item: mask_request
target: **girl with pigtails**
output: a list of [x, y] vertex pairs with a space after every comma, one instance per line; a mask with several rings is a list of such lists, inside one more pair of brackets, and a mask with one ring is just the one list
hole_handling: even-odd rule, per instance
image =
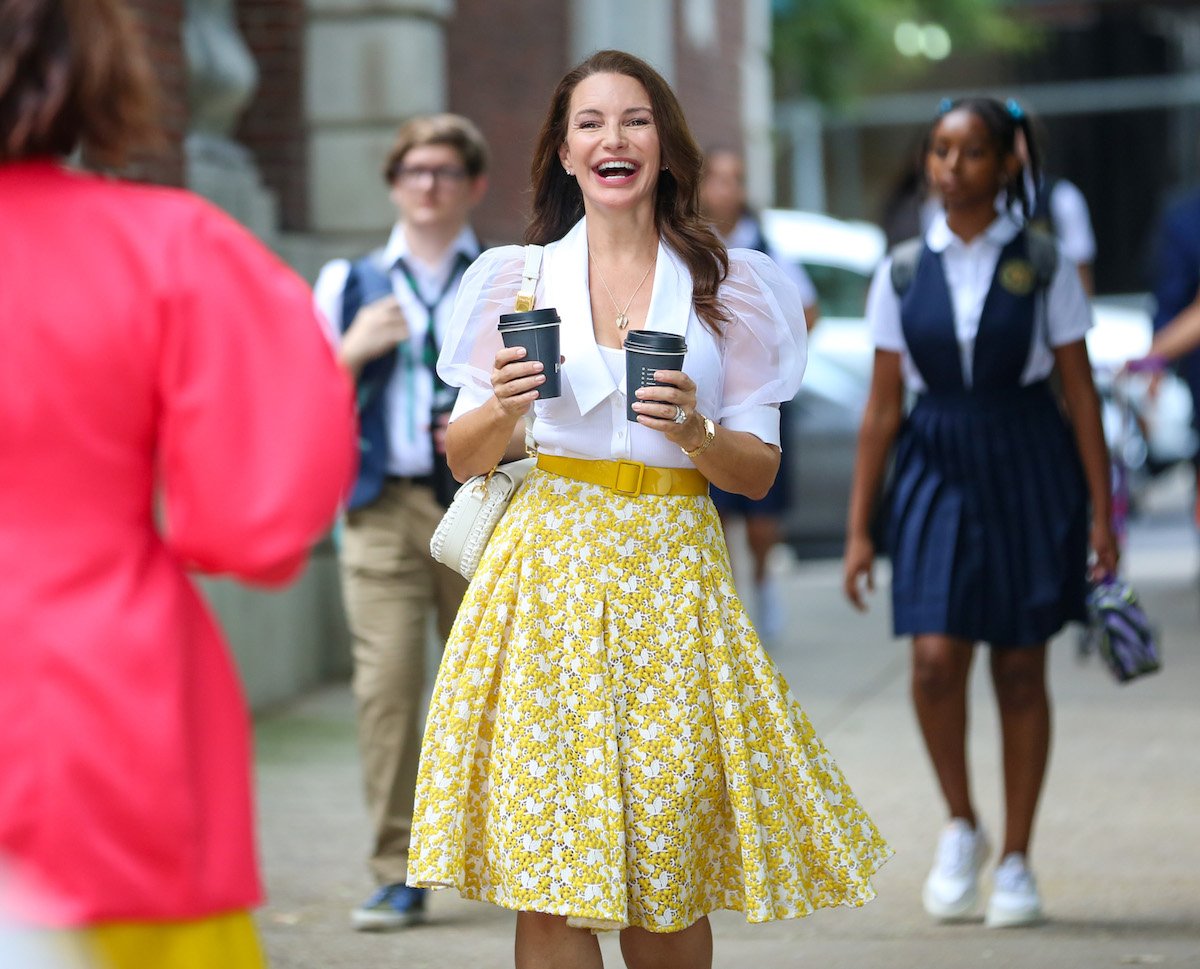
[[[895, 457], [885, 505], [895, 635], [912, 637], [912, 703], [949, 815], [922, 893], [925, 911], [942, 922], [971, 917], [978, 907], [980, 872], [993, 854], [971, 794], [966, 758], [968, 680], [977, 643], [987, 643], [1001, 729], [1004, 802], [1003, 834], [985, 920], [989, 926], [1025, 925], [1042, 920], [1041, 900], [1029, 861], [1030, 841], [1050, 748], [1051, 713], [1046, 684], [1047, 643], [1068, 621], [1084, 619], [1089, 544], [1094, 574], [1115, 572], [1118, 554], [1110, 523], [1109, 466], [1084, 338], [1092, 317], [1075, 266], [1059, 256], [1052, 239], [1024, 224], [1032, 205], [1017, 148], [1024, 139], [1035, 183], [1038, 154], [1033, 132], [1019, 106], [984, 97], [943, 102], [929, 134], [925, 174], [945, 208], [921, 238], [897, 246], [876, 273], [866, 312], [876, 350], [871, 390], [864, 415], [850, 500], [844, 571], [844, 592], [855, 607], [864, 610], [863, 586], [873, 588], [871, 521], [890, 456]], [[1057, 369], [1062, 395], [1052, 392], [1048, 378]]]

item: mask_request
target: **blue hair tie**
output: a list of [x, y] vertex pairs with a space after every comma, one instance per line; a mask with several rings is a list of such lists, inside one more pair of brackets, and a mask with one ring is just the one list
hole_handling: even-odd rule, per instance
[[1019, 103], [1013, 98], [1008, 98], [1005, 104], [1006, 109], [1012, 118], [1017, 121], [1022, 121], [1025, 117], [1025, 112]]
[[939, 117], [949, 112], [953, 106], [952, 100], [948, 97], [943, 97], [938, 103], [938, 115]]

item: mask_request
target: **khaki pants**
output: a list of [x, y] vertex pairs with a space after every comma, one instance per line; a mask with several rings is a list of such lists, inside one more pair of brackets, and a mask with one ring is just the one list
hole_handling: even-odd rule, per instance
[[425, 687], [425, 655], [429, 614], [436, 608], [438, 634], [446, 638], [467, 584], [461, 576], [432, 559], [428, 543], [443, 513], [429, 487], [389, 478], [376, 502], [347, 514], [342, 538], [341, 569], [344, 603], [353, 640], [354, 671], [353, 686], [358, 708], [358, 731], [367, 805], [375, 836], [369, 867], [380, 885], [405, 881], [422, 729], [420, 719]]

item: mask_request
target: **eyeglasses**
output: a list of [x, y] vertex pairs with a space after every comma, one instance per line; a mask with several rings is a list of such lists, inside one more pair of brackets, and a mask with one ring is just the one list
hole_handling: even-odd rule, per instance
[[449, 166], [430, 167], [416, 166], [401, 166], [395, 170], [395, 181], [405, 185], [414, 185], [423, 184], [428, 178], [435, 184], [452, 184], [460, 182], [468, 177], [468, 173], [464, 168]]

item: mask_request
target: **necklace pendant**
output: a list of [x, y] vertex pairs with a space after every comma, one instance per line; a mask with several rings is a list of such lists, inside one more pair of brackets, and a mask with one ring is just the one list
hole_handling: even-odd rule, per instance
[[629, 320], [626, 314], [620, 313], [616, 319], [616, 325], [619, 330], [625, 330], [628, 325]]

